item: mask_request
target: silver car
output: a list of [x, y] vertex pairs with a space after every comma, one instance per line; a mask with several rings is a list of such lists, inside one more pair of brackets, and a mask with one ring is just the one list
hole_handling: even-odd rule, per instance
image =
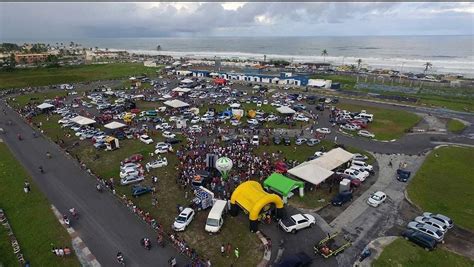
[[432, 226], [445, 233], [448, 229], [446, 224], [433, 218], [421, 216], [419, 216], [415, 218], [416, 223], [417, 222], [424, 223]]
[[440, 214], [436, 214], [428, 212], [424, 212], [423, 215], [423, 217], [429, 217], [439, 221], [442, 222], [447, 225], [448, 229], [451, 229], [453, 226], [454, 225], [452, 219], [444, 215]]
[[444, 233], [440, 230], [434, 227], [424, 223], [420, 223], [415, 221], [411, 221], [413, 222], [408, 223], [408, 228], [416, 230], [421, 232], [432, 237], [433, 238], [438, 242], [442, 242], [444, 237]]

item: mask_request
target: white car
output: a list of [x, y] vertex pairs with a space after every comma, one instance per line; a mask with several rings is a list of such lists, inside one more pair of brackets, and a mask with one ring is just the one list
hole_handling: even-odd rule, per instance
[[454, 226], [452, 219], [444, 215], [440, 214], [436, 214], [428, 212], [424, 212], [423, 215], [425, 217], [427, 217], [435, 219], [446, 224], [449, 230], [450, 229]]
[[200, 122], [201, 118], [199, 117], [193, 117], [190, 122], [192, 123], [190, 124], [195, 124]]
[[170, 116], [168, 120], [171, 122], [179, 120], [178, 119], [178, 117], [176, 116]]
[[430, 217], [418, 216], [415, 219], [416, 222], [423, 223], [427, 224], [436, 228], [444, 233], [448, 230], [448, 226], [443, 222], [442, 222]]
[[436, 240], [438, 242], [443, 242], [444, 234], [442, 231], [432, 226], [428, 225], [427, 224], [414, 221], [410, 222], [409, 222], [407, 226], [408, 228], [416, 230], [430, 236]]
[[176, 136], [175, 134], [168, 131], [164, 131], [162, 134], [163, 137], [168, 138], [175, 138]]
[[344, 174], [346, 174], [352, 177], [353, 178], [358, 179], [362, 182], [366, 181], [365, 180], [369, 175], [369, 173], [365, 171], [358, 170], [356, 169], [349, 168], [344, 171]]
[[316, 132], [323, 134], [330, 134], [331, 132], [332, 131], [328, 128], [318, 128], [317, 127]]
[[309, 118], [303, 115], [300, 114], [296, 116], [295, 119], [295, 120], [299, 121], [308, 122], [309, 120]]
[[141, 142], [146, 143], [144, 144], [149, 144], [153, 143], [153, 140], [147, 135], [141, 135], [139, 138]]
[[140, 163], [137, 163], [131, 162], [120, 166], [120, 170], [122, 171], [129, 168], [137, 169], [141, 169], [142, 167]]
[[358, 130], [358, 135], [363, 137], [374, 138], [375, 138], [375, 135], [372, 133], [366, 130], [360, 130], [359, 132]]
[[285, 220], [281, 220], [279, 221], [279, 225], [284, 231], [288, 233], [290, 232], [294, 234], [299, 230], [309, 227], [312, 227], [315, 223], [315, 217], [309, 214], [295, 214]]
[[120, 183], [122, 185], [127, 185], [133, 183], [139, 182], [144, 180], [144, 176], [143, 175], [139, 175], [135, 176], [132, 175], [121, 178]]
[[350, 168], [362, 169], [362, 170], [370, 172], [373, 172], [373, 166], [362, 161], [353, 160], [352, 162], [352, 166]]
[[167, 123], [163, 123], [161, 124], [157, 124], [155, 127], [156, 130], [168, 130], [172, 128], [172, 126]]
[[194, 126], [189, 127], [189, 132], [193, 132], [198, 133], [202, 132], [202, 127], [201, 127], [197, 125], [192, 125]]
[[230, 122], [232, 126], [237, 126], [241, 124], [241, 122], [239, 120], [235, 119], [231, 119]]
[[326, 153], [321, 151], [317, 151], [314, 153], [314, 157], [317, 158], [318, 158], [325, 154]]
[[190, 208], [185, 208], [175, 219], [175, 221], [172, 226], [172, 229], [175, 231], [184, 231], [189, 224], [190, 224], [194, 217], [194, 210]]
[[352, 131], [356, 131], [357, 129], [354, 125], [350, 124], [344, 124], [346, 125], [341, 125], [340, 128], [346, 130]]
[[146, 164], [146, 169], [153, 168], [151, 169], [163, 167], [168, 165], [168, 163], [167, 159], [163, 157], [162, 159], [161, 157], [157, 159]]
[[154, 153], [156, 154], [160, 154], [169, 152], [171, 148], [171, 145], [167, 143], [161, 142], [159, 143], [157, 143], [156, 147], [155, 145], [155, 149], [156, 149]]
[[141, 174], [141, 171], [139, 169], [135, 168], [127, 168], [120, 171], [120, 178], [123, 178], [127, 176], [137, 176]]
[[257, 145], [258, 147], [259, 143], [259, 137], [258, 135], [254, 135], [251, 140], [251, 144], [253, 145]]
[[258, 125], [258, 120], [254, 119], [249, 119], [248, 118], [247, 123], [253, 125]]
[[377, 207], [381, 204], [386, 200], [387, 196], [384, 192], [380, 191], [378, 191], [370, 195], [367, 201], [367, 204], [373, 207]]
[[266, 117], [266, 121], [269, 122], [278, 120], [278, 117], [272, 114], [271, 114]]

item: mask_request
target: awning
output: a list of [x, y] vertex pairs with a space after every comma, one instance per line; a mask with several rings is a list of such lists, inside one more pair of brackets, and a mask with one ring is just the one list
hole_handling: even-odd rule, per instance
[[313, 184], [317, 185], [324, 181], [328, 178], [333, 175], [334, 172], [330, 171], [315, 164], [301, 164], [289, 170], [288, 171], [289, 174], [293, 175], [298, 178]]
[[349, 161], [353, 158], [353, 154], [341, 148], [335, 148], [319, 157], [303, 164], [315, 164], [319, 166], [328, 170], [333, 170]]
[[172, 90], [172, 91], [177, 92], [181, 92], [186, 93], [191, 91], [191, 89], [189, 88], [185, 88], [177, 87], [173, 89]]
[[72, 117], [71, 121], [82, 126], [85, 125], [89, 125], [95, 123], [96, 123], [96, 121], [92, 119], [81, 116], [77, 116], [73, 118]]
[[50, 108], [54, 107], [54, 105], [47, 103], [43, 103], [39, 105], [38, 104], [37, 108], [41, 109], [41, 110]]
[[278, 107], [277, 110], [279, 113], [284, 114], [292, 114], [296, 113], [296, 111], [286, 106], [280, 106], [282, 107]]
[[187, 83], [185, 84], [193, 83], [193, 80], [189, 79], [185, 79], [180, 82], [181, 83]]
[[304, 187], [304, 183], [302, 182], [293, 180], [279, 173], [272, 173], [263, 183], [265, 188], [269, 188], [283, 196], [288, 196], [289, 193], [293, 190], [300, 187]]
[[189, 104], [184, 102], [180, 100], [174, 99], [176, 100], [173, 100], [165, 101], [164, 104], [173, 108], [177, 108], [188, 107], [189, 105]]
[[112, 122], [111, 122], [103, 126], [105, 127], [105, 128], [113, 130], [121, 128], [126, 126], [125, 124], [118, 122], [114, 122], [116, 121]]

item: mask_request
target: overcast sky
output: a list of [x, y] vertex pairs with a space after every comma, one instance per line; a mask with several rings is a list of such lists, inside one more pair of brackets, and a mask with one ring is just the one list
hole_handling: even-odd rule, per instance
[[474, 3], [350, 3], [228, 3], [196, 3], [0, 3], [0, 40], [17, 39], [46, 39], [102, 37], [158, 37], [181, 36], [331, 36], [366, 35], [474, 35]]

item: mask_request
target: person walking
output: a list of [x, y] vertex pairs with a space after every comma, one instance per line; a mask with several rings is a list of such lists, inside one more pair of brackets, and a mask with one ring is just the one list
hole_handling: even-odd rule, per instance
[[234, 252], [236, 259], [237, 261], [239, 257], [239, 249], [237, 246], [234, 251]]
[[231, 254], [232, 248], [232, 247], [230, 243], [227, 243], [226, 252], [228, 258]]
[[225, 247], [223, 243], [220, 248], [221, 254], [223, 256], [225, 256]]

